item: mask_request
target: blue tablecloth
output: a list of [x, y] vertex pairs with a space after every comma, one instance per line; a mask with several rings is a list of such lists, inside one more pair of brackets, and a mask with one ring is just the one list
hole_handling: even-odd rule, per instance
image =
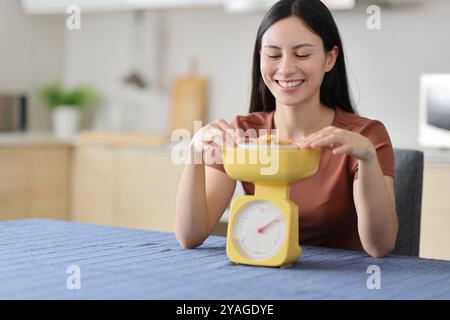
[[[0, 223], [0, 299], [235, 299], [395, 299], [450, 299], [450, 261], [445, 261], [399, 256], [392, 256], [382, 259], [372, 258], [363, 253], [307, 246], [303, 246], [303, 254], [293, 267], [288, 269], [270, 268], [235, 265], [228, 260], [225, 253], [225, 238], [212, 236], [200, 247], [192, 250], [182, 249], [176, 241], [174, 234], [49, 220], [19, 220]], [[366, 271], [371, 264], [380, 267], [381, 289], [368, 289], [367, 279], [373, 275]], [[67, 289], [67, 279], [75, 274], [70, 267], [75, 265], [79, 268], [81, 289]]]

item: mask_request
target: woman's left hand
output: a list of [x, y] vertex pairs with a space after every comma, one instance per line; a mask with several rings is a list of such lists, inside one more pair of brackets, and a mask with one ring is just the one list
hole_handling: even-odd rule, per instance
[[375, 149], [371, 141], [367, 138], [357, 133], [342, 129], [333, 126], [329, 126], [321, 130], [304, 138], [302, 141], [298, 143], [300, 149], [327, 147], [332, 150], [332, 154], [346, 154], [360, 160], [371, 160], [376, 154]]

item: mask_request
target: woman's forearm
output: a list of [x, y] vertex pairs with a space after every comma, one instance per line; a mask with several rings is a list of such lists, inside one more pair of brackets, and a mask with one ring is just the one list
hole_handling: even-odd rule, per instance
[[[175, 219], [175, 231], [177, 239], [183, 247], [192, 248], [200, 245], [208, 237], [209, 233], [207, 205], [205, 186], [205, 167], [204, 163], [196, 164], [192, 161], [186, 164], [179, 183], [176, 200]], [[192, 149], [189, 157], [194, 157], [194, 152]]]
[[377, 257], [382, 257], [390, 253], [393, 249], [395, 245], [398, 227], [398, 223], [395, 206], [395, 199], [389, 189], [375, 153], [374, 156], [367, 160], [358, 160], [358, 169], [359, 181], [356, 185], [355, 196], [359, 201], [355, 201], [358, 217], [358, 229], [361, 241], [365, 250], [371, 255]]

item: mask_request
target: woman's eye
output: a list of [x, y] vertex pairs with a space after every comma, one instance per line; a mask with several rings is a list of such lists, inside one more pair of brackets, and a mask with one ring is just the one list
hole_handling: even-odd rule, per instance
[[[306, 55], [296, 55], [298, 54], [294, 55], [298, 58], [303, 59], [309, 58], [311, 56], [310, 54]], [[267, 55], [266, 54], [267, 58], [272, 59], [278, 59], [282, 56], [276, 55]]]

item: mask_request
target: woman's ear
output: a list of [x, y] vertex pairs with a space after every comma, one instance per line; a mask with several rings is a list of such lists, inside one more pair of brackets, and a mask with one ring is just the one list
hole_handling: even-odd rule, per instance
[[328, 72], [332, 70], [336, 62], [337, 58], [339, 54], [339, 48], [336, 46], [334, 46], [330, 51], [326, 53], [326, 59], [325, 68], [325, 72]]

